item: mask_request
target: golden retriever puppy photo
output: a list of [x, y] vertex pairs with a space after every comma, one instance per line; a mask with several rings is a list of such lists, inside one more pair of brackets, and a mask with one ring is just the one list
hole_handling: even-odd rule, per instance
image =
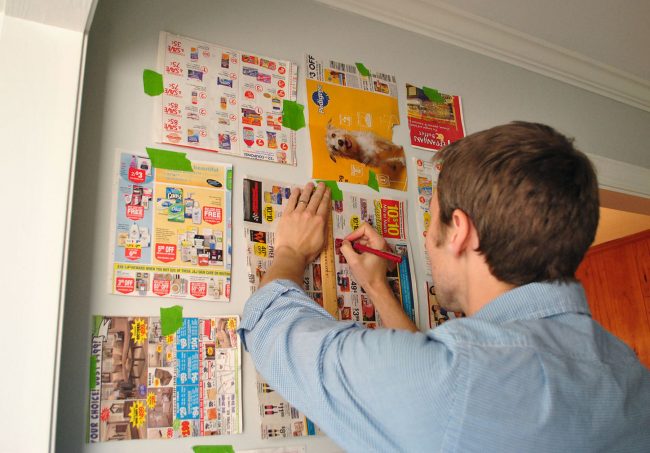
[[330, 120], [327, 125], [326, 140], [327, 147], [331, 160], [336, 163], [336, 157], [348, 158], [369, 166], [378, 168], [382, 174], [394, 174], [405, 168], [405, 156], [403, 147], [396, 144], [369, 131], [355, 131], [334, 127]]

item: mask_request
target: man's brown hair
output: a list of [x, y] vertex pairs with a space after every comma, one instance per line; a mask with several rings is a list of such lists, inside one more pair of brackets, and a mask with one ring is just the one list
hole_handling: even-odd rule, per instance
[[441, 237], [451, 221], [453, 211], [458, 208], [470, 217], [478, 232], [479, 244], [478, 251], [484, 256], [492, 274], [501, 281], [515, 285], [522, 285], [532, 282], [558, 280], [563, 281], [571, 280], [586, 251], [593, 241], [599, 218], [598, 183], [593, 167], [586, 155], [573, 147], [572, 141], [548, 126], [534, 123], [514, 122], [470, 135], [442, 149], [436, 158], [442, 165], [437, 190], [440, 209]]

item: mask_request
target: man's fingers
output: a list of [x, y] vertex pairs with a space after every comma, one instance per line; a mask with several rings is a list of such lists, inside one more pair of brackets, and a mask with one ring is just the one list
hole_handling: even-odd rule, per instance
[[369, 236], [367, 231], [372, 230], [374, 233], [374, 229], [366, 222], [364, 222], [355, 230], [348, 235], [345, 239], [352, 241], [356, 240], [360, 238]]
[[325, 191], [323, 195], [322, 199], [317, 209], [316, 214], [323, 217], [327, 219], [330, 214], [331, 210], [331, 190], [325, 186]]
[[384, 238], [368, 223], [364, 222], [354, 231], [345, 238], [350, 241], [357, 241], [363, 244], [380, 250], [387, 249], [387, 244]]
[[325, 183], [319, 182], [316, 189], [312, 194], [306, 209], [312, 213], [316, 213], [324, 194], [325, 190]]
[[358, 253], [354, 249], [350, 241], [346, 239], [344, 239], [340, 248], [340, 250], [343, 255], [348, 263], [350, 264], [354, 262], [358, 259]]
[[287, 201], [287, 205], [284, 211], [286, 215], [287, 214], [293, 211], [296, 207], [297, 201], [301, 194], [301, 189], [296, 186], [291, 189], [291, 193], [289, 198]]
[[296, 210], [304, 210], [309, 203], [312, 193], [314, 186], [312, 182], [308, 182], [302, 190], [297, 202], [296, 206]]

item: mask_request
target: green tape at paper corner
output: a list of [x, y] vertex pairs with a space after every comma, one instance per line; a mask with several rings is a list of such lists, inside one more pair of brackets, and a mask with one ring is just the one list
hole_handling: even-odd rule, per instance
[[91, 356], [90, 359], [89, 382], [89, 386], [90, 390], [92, 390], [96, 388], [96, 381], [97, 361], [97, 357], [95, 356]]
[[99, 334], [99, 330], [101, 325], [104, 318], [103, 316], [95, 315], [93, 316], [92, 325], [92, 332], [93, 336], [97, 336]]
[[193, 446], [192, 449], [194, 453], [236, 453], [231, 445], [202, 445], [200, 446]]
[[227, 170], [226, 177], [226, 186], [227, 190], [231, 191], [232, 190], [233, 172], [232, 168], [228, 168]]
[[177, 305], [167, 308], [161, 307], [160, 310], [161, 332], [163, 336], [174, 334], [183, 324], [183, 310], [181, 306]]
[[339, 187], [338, 186], [337, 182], [333, 180], [316, 180], [316, 183], [323, 182], [329, 189], [330, 187], [331, 195], [331, 200], [334, 201], [342, 201], [343, 199], [343, 193]]
[[422, 90], [427, 98], [431, 101], [435, 103], [445, 103], [445, 101], [441, 94], [440, 94], [438, 90], [431, 88], [423, 86]]
[[359, 73], [362, 75], [367, 77], [370, 76], [370, 71], [366, 68], [364, 64], [362, 63], [357, 62], [355, 64]]
[[369, 170], [369, 176], [367, 185], [373, 189], [379, 192], [379, 185], [377, 177], [374, 171], [373, 170]]
[[182, 153], [171, 151], [152, 148], [147, 147], [146, 149], [153, 167], [156, 168], [193, 172], [192, 166], [190, 160], [186, 158], [186, 153]]
[[304, 116], [304, 106], [294, 101], [284, 99], [283, 102], [282, 121], [282, 125], [292, 130], [296, 131], [302, 128], [304, 128], [306, 124]]
[[163, 82], [163, 78], [161, 74], [146, 68], [143, 72], [143, 80], [144, 92], [150, 96], [158, 96], [164, 92]]

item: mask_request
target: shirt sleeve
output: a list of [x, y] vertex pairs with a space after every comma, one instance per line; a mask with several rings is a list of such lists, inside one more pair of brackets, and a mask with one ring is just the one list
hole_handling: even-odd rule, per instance
[[435, 406], [443, 420], [448, 412], [448, 397], [440, 389], [448, 391], [453, 383], [453, 371], [457, 366], [454, 356], [447, 347], [423, 334], [391, 329], [370, 330], [350, 321], [338, 321], [309, 298], [302, 288], [290, 281], [279, 280], [266, 284], [247, 301], [239, 331], [245, 348], [249, 351], [257, 369], [273, 388], [292, 404], [307, 415], [331, 437], [353, 450], [355, 445], [362, 451], [367, 448], [400, 451], [406, 446], [397, 439], [406, 439], [423, 426], [415, 426], [423, 422], [434, 437], [437, 432], [430, 425], [431, 403]]

